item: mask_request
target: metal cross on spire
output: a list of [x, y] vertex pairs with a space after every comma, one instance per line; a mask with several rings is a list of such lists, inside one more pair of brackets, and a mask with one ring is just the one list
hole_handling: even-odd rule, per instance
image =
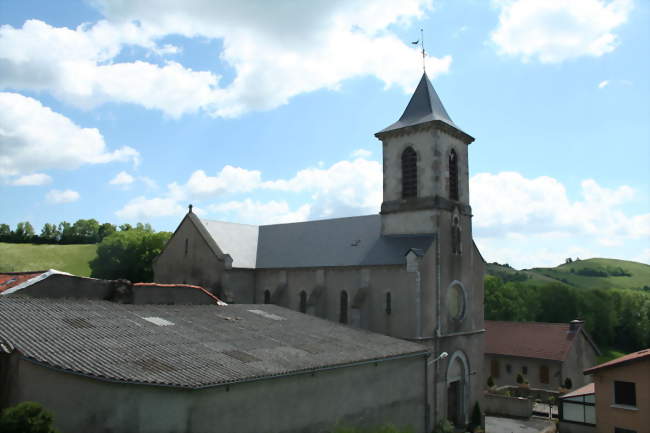
[[421, 36], [419, 40], [412, 42], [413, 45], [420, 45], [422, 54], [423, 70], [426, 74], [426, 66], [425, 62], [426, 54], [424, 46], [423, 28], [420, 29], [421, 32]]

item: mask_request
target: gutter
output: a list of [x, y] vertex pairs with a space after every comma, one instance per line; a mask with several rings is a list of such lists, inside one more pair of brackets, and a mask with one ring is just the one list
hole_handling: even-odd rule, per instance
[[[441, 323], [440, 314], [440, 298], [441, 276], [440, 253], [440, 239], [438, 235], [436, 238], [436, 309], [436, 327], [433, 339], [433, 347], [436, 354], [439, 352], [439, 340]], [[437, 420], [438, 398], [438, 366], [439, 362], [435, 362], [433, 367], [434, 369], [434, 410], [434, 416]]]

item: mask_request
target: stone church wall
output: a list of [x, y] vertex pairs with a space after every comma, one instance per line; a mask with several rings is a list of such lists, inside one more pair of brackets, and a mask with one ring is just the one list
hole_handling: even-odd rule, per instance
[[[258, 303], [264, 302], [264, 293], [267, 289], [271, 295], [271, 302], [300, 312], [300, 292], [305, 291], [307, 299], [306, 313], [337, 322], [340, 320], [341, 306], [341, 292], [346, 291], [348, 298], [348, 324], [395, 337], [407, 338], [413, 335], [415, 328], [415, 274], [404, 272], [405, 266], [373, 266], [366, 267], [299, 268], [293, 269], [257, 269], [256, 274], [255, 298]], [[390, 293], [390, 308], [387, 309], [387, 293]]]
[[186, 217], [180, 225], [166, 246], [162, 254], [158, 256], [153, 265], [155, 282], [164, 283], [182, 283], [202, 286], [214, 293], [219, 293], [224, 267], [224, 263], [217, 258], [191, 221]]

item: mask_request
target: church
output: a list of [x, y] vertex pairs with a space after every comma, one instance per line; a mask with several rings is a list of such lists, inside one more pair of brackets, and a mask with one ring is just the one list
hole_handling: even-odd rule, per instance
[[474, 404], [482, 400], [484, 343], [483, 282], [485, 263], [472, 239], [472, 212], [469, 199], [468, 146], [475, 140], [452, 121], [425, 72], [400, 119], [375, 134], [383, 147], [383, 201], [380, 214], [292, 223], [256, 226], [201, 219], [190, 209], [154, 263], [154, 280], [159, 283], [182, 283], [203, 286], [229, 303], [274, 304], [303, 313], [425, 345], [431, 353], [425, 375], [430, 426], [445, 417], [459, 426], [468, 423]]

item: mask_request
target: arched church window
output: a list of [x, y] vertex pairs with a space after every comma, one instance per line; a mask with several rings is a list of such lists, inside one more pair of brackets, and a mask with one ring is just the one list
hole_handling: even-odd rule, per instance
[[452, 254], [461, 255], [461, 233], [459, 221], [459, 217], [454, 214], [451, 229]]
[[449, 198], [452, 200], [459, 200], [458, 170], [458, 159], [456, 153], [454, 149], [452, 149], [449, 155]]
[[342, 291], [340, 295], [340, 307], [339, 322], [345, 324], [349, 323], [348, 322], [348, 295], [346, 291]]
[[269, 290], [265, 290], [264, 293], [264, 304], [270, 304], [271, 302], [271, 294]]
[[300, 300], [299, 309], [301, 313], [306, 313], [307, 303], [307, 295], [305, 291], [304, 290], [300, 292]]
[[401, 157], [402, 177], [402, 198], [417, 197], [417, 155], [413, 148], [409, 146], [403, 152]]
[[391, 293], [389, 292], [387, 292], [385, 301], [386, 305], [385, 308], [386, 314], [390, 315], [392, 311], [392, 304]]
[[184, 255], [187, 256], [189, 248], [189, 240], [187, 237], [185, 240], [185, 244]]

